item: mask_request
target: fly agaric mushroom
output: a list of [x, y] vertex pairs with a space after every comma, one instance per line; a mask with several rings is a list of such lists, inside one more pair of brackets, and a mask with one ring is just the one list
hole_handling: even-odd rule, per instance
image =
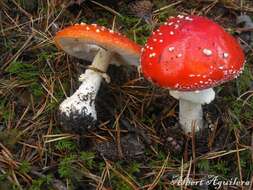
[[161, 87], [171, 89], [170, 94], [179, 100], [179, 122], [186, 133], [191, 132], [194, 125], [196, 131], [203, 127], [203, 113], [201, 105], [210, 103], [215, 98], [215, 93], [212, 88], [218, 85], [235, 78], [243, 71], [244, 61], [244, 54], [238, 42], [220, 26], [207, 18], [199, 16], [184, 16], [180, 15], [174, 18], [170, 18], [149, 37], [145, 46], [142, 50], [141, 61], [141, 68], [143, 73], [146, 78]]
[[66, 28], [58, 32], [55, 37], [54, 40], [57, 46], [69, 54], [75, 57], [86, 60], [93, 61], [84, 74], [81, 75], [79, 79], [82, 83], [73, 95], [64, 100], [60, 105], [59, 109], [60, 111], [61, 122], [64, 124], [65, 128], [78, 129], [78, 125], [84, 125], [88, 128], [94, 125], [97, 119], [97, 115], [95, 107], [95, 99], [103, 77], [108, 80], [106, 72], [110, 63], [120, 64], [125, 63], [137, 66], [139, 64], [140, 46], [135, 43], [126, 37], [123, 36], [119, 33], [101, 26], [94, 24], [89, 25], [84, 23], [80, 23]]

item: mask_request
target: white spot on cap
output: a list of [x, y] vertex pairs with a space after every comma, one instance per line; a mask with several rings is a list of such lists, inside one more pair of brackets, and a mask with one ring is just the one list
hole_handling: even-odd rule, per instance
[[98, 29], [96, 29], [96, 32], [99, 33], [101, 31]]
[[86, 23], [82, 22], [81, 21], [81, 25], [86, 25]]
[[156, 53], [151, 53], [150, 55], [149, 53], [149, 58], [152, 58], [156, 56]]
[[160, 32], [159, 34], [158, 32], [158, 35], [162, 35], [164, 34]]
[[189, 77], [194, 77], [195, 75], [194, 74], [190, 74]]
[[155, 38], [152, 40], [155, 42], [157, 42], [157, 39]]
[[90, 29], [87, 25], [86, 30], [90, 30]]
[[184, 20], [192, 21], [193, 19], [188, 16], [184, 18], [186, 19]]
[[212, 51], [209, 49], [205, 48], [204, 50], [203, 48], [203, 53], [208, 56], [211, 56], [212, 55]]
[[151, 50], [155, 49], [151, 46], [151, 47], [148, 48]]
[[164, 25], [168, 25], [168, 22], [165, 22]]
[[222, 69], [225, 67], [221, 66], [218, 68], [222, 70]]
[[114, 31], [113, 30], [109, 30], [109, 33], [114, 33]]
[[179, 25], [177, 24], [175, 24], [175, 29], [179, 28]]
[[181, 15], [176, 16], [181, 19], [184, 18], [184, 17], [185, 16]]
[[161, 43], [163, 43], [163, 40], [161, 39], [158, 41]]
[[175, 47], [170, 47], [167, 49], [171, 52], [174, 51]]
[[174, 24], [175, 23], [171, 22], [167, 24], [170, 26]]
[[176, 83], [174, 87], [176, 88], [180, 87], [179, 86], [178, 82], [177, 85]]
[[144, 48], [141, 48], [141, 52], [144, 52]]
[[96, 26], [98, 25], [94, 23], [90, 25], [97, 27]]
[[229, 54], [225, 52], [224, 54], [223, 52], [223, 57], [226, 58], [228, 58]]
[[172, 31], [170, 31], [170, 35], [174, 35], [174, 32]]
[[178, 54], [177, 56], [178, 58], [182, 57], [182, 54]]

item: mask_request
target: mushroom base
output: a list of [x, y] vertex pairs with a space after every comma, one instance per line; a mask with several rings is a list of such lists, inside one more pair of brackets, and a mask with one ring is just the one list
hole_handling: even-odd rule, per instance
[[73, 133], [82, 134], [95, 127], [97, 122], [97, 120], [93, 117], [84, 113], [85, 114], [80, 115], [79, 112], [73, 113], [69, 114], [71, 115], [66, 115], [66, 113], [62, 112], [60, 112], [58, 117], [59, 117], [61, 125], [62, 125], [63, 129], [67, 132]]
[[60, 104], [59, 109], [60, 113], [59, 114], [62, 125], [66, 128], [75, 128], [77, 129], [73, 131], [80, 131], [80, 128], [83, 128], [85, 130], [90, 128], [93, 126], [97, 119], [97, 115], [95, 107], [95, 99], [101, 83], [102, 78], [99, 74], [92, 70], [87, 69], [83, 75], [83, 82], [74, 94], [66, 99]]

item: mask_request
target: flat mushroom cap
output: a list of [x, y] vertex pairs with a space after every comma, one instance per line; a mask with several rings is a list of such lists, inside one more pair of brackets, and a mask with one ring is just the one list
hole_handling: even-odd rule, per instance
[[184, 16], [180, 15], [175, 18], [168, 19], [166, 22], [149, 37], [145, 46], [142, 50], [141, 61], [142, 72], [147, 79], [162, 87], [182, 91], [190, 91], [201, 90], [213, 87], [237, 77], [242, 72], [245, 59], [243, 51], [236, 39], [224, 30], [224, 29], [214, 22], [204, 17], [198, 16]]
[[113, 58], [113, 62], [120, 63], [127, 63], [133, 65], [139, 65], [139, 61], [140, 51], [141, 50], [140, 46], [131, 40], [117, 32], [110, 30], [105, 27], [94, 24], [88, 25], [90, 24], [80, 23], [82, 24], [77, 24], [68, 27], [58, 32], [54, 38], [56, 45], [72, 56], [90, 61], [92, 61], [99, 49], [103, 48], [110, 51], [115, 53]]

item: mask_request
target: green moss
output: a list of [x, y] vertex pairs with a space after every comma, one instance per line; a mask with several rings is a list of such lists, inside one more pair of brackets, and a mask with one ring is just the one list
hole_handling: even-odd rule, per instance
[[246, 150], [241, 152], [240, 153], [240, 163], [242, 168], [242, 172], [244, 177], [245, 182], [247, 180], [251, 180], [251, 177], [253, 173], [253, 164], [251, 160], [252, 158], [251, 159], [252, 154], [251, 156], [251, 152], [250, 150]]
[[39, 99], [44, 93], [44, 91], [41, 85], [40, 84], [40, 78], [39, 80], [40, 74], [39, 69], [38, 67], [34, 65], [29, 63], [25, 63], [20, 61], [14, 61], [10, 63], [10, 64], [5, 71], [9, 73], [11, 77], [16, 77], [18, 81], [19, 80], [24, 83], [27, 84], [27, 87], [26, 87], [31, 94], [37, 99]]
[[74, 171], [72, 166], [75, 161], [76, 161], [77, 157], [76, 155], [70, 155], [66, 156], [60, 161], [58, 169], [58, 174], [59, 172], [60, 177], [65, 178], [73, 178], [71, 177], [75, 176], [75, 171]]
[[26, 173], [30, 172], [31, 168], [31, 164], [26, 160], [23, 160], [23, 162], [22, 160], [18, 169], [21, 173]]
[[203, 160], [200, 160], [197, 164], [197, 168], [201, 171], [205, 171], [205, 172], [209, 171], [210, 167], [209, 160], [205, 160], [207, 159]]
[[137, 173], [139, 173], [140, 172], [140, 168], [141, 164], [134, 161], [135, 162], [133, 162], [129, 165], [127, 169], [128, 173], [132, 174]]
[[31, 93], [32, 93], [35, 98], [39, 98], [42, 97], [43, 93], [44, 95], [44, 90], [42, 86], [36, 82], [35, 84], [35, 82], [31, 84], [29, 89]]
[[104, 18], [100, 18], [96, 20], [96, 24], [107, 27], [109, 27], [108, 19]]
[[57, 150], [69, 152], [74, 152], [72, 151], [76, 150], [77, 146], [76, 145], [72, 140], [67, 139], [63, 139], [61, 140], [60, 140], [55, 143], [55, 147]]
[[28, 81], [33, 81], [38, 79], [39, 74], [38, 69], [34, 65], [26, 63], [24, 63], [20, 61], [12, 61], [8, 67], [7, 66], [6, 72], [9, 72], [11, 75], [16, 76], [20, 79], [22, 79]]
[[6, 99], [2, 99], [1, 101], [0, 99], [0, 119], [3, 123], [7, 124], [10, 118], [12, 120], [14, 117], [14, 113], [10, 111], [8, 101]]
[[133, 190], [128, 184], [124, 183], [121, 179], [117, 180], [113, 179], [115, 180], [112, 180], [113, 188], [116, 190]]
[[238, 83], [239, 87], [241, 93], [243, 93], [249, 90], [249, 86], [250, 87], [253, 80], [253, 77], [249, 67], [248, 64], [245, 64], [244, 70], [243, 72], [238, 79]]
[[53, 180], [53, 176], [51, 175], [48, 175], [41, 177], [37, 179], [35, 179], [32, 181], [32, 185], [30, 186], [29, 190], [41, 190], [45, 189], [50, 190], [54, 190], [52, 189], [54, 188], [50, 187]]
[[16, 128], [12, 129], [7, 129], [3, 131], [0, 131], [0, 142], [2, 142], [6, 147], [10, 148], [14, 148], [17, 142], [20, 140], [21, 136], [20, 137], [18, 129], [14, 129]]
[[223, 160], [220, 160], [216, 163], [212, 163], [211, 168], [210, 167], [211, 172], [217, 174], [219, 176], [226, 176], [228, 175], [230, 170], [228, 166], [228, 162], [227, 162]]
[[83, 162], [84, 160], [84, 164], [87, 168], [91, 169], [93, 168], [95, 164], [94, 160], [95, 156], [95, 153], [94, 152], [90, 152], [86, 151], [86, 152], [83, 151], [82, 153], [81, 151], [80, 158]]

